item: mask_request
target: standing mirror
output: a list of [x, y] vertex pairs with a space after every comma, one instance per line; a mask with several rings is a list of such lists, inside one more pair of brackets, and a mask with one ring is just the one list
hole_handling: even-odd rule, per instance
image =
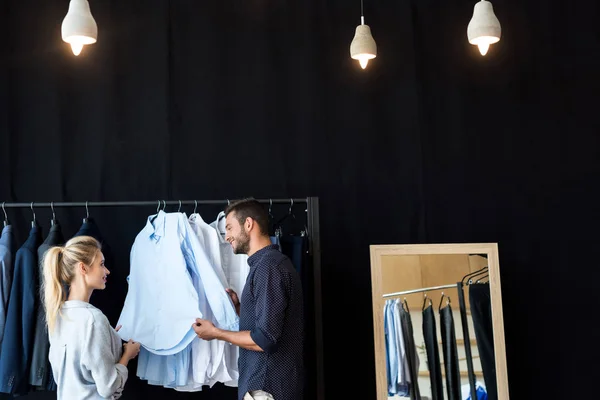
[[498, 248], [496, 243], [468, 244], [376, 245], [370, 246], [376, 373], [377, 399], [467, 400], [474, 399], [509, 400], [504, 334]]

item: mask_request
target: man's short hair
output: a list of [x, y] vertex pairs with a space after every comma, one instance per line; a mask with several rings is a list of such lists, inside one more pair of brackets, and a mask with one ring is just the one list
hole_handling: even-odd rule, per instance
[[255, 221], [263, 235], [268, 235], [268, 215], [264, 207], [256, 200], [252, 198], [245, 199], [233, 202], [225, 208], [225, 214], [226, 216], [233, 212], [240, 225], [244, 224], [247, 218], [251, 218]]

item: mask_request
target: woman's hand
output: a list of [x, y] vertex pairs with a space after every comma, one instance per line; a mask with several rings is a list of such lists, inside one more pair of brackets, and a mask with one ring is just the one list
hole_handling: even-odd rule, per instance
[[139, 354], [140, 348], [140, 343], [138, 342], [134, 342], [131, 338], [128, 342], [123, 344], [124, 350], [123, 357], [128, 359], [129, 360], [134, 359]]

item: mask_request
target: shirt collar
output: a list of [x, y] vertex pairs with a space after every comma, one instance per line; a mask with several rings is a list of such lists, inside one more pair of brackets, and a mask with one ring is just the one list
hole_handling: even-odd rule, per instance
[[257, 263], [262, 256], [271, 250], [276, 250], [277, 252], [279, 248], [277, 244], [272, 244], [264, 247], [253, 254], [248, 258], [248, 263], [252, 268]]
[[3, 229], [0, 237], [6, 240], [8, 240], [9, 236], [11, 236], [13, 228], [12, 229], [12, 225], [8, 225], [3, 228]]
[[216, 220], [211, 224], [210, 224], [217, 232], [220, 243], [224, 244], [225, 243], [229, 244], [225, 239], [225, 233], [224, 235], [226, 222], [225, 219], [225, 213], [221, 211], [218, 215]]
[[55, 224], [51, 226], [51, 227], [49, 231], [49, 235], [51, 233], [57, 232], [61, 232], [61, 226], [59, 222], [55, 222]]
[[199, 213], [194, 213], [189, 216], [189, 220], [191, 223], [206, 224], [206, 223], [203, 219]]
[[144, 233], [149, 237], [153, 237], [157, 239], [163, 237], [165, 232], [165, 225], [166, 213], [161, 210], [157, 214], [149, 216], [147, 220], [147, 223], [144, 229]]

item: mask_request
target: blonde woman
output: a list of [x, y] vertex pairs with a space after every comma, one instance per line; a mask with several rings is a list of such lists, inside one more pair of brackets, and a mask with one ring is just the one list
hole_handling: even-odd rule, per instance
[[131, 340], [124, 344], [122, 350], [121, 340], [103, 313], [88, 302], [93, 291], [105, 289], [109, 271], [104, 264], [104, 259], [100, 243], [94, 238], [87, 236], [80, 236], [71, 239], [64, 246], [52, 247], [44, 254], [43, 269], [44, 278], [42, 289], [50, 342], [49, 358], [53, 374], [57, 384], [57, 399], [100, 399], [105, 398], [118, 399], [121, 395], [128, 376], [127, 363], [139, 354], [140, 344]]

